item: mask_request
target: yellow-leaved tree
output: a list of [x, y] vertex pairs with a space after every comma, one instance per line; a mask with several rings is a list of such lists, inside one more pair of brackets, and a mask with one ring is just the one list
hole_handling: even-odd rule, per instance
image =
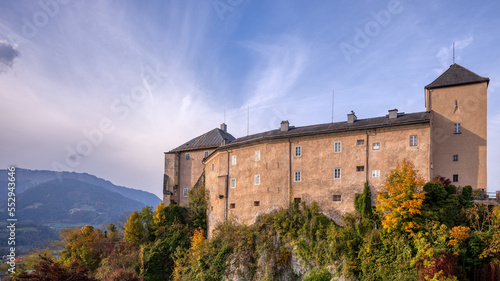
[[425, 193], [422, 189], [425, 180], [418, 176], [413, 164], [409, 161], [403, 159], [402, 163], [397, 165], [396, 169], [392, 171], [386, 179], [386, 183], [384, 189], [378, 193], [376, 209], [383, 214], [382, 226], [390, 232], [396, 230], [403, 231], [409, 233], [414, 233], [420, 226], [420, 220], [421, 210], [425, 197]]

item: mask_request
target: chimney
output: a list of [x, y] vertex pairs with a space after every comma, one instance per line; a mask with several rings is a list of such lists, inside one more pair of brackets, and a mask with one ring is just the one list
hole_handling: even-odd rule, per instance
[[227, 132], [227, 125], [224, 123], [223, 122], [220, 126], [220, 129], [225, 132]]
[[393, 109], [388, 111], [389, 113], [389, 119], [396, 119], [398, 115], [398, 109]]
[[352, 109], [350, 114], [347, 114], [348, 118], [348, 119], [347, 123], [350, 124], [354, 123], [357, 119], [356, 114], [355, 116], [354, 110], [353, 112]]
[[281, 124], [281, 132], [287, 132], [289, 129], [289, 122], [287, 119], [286, 121], [282, 121]]

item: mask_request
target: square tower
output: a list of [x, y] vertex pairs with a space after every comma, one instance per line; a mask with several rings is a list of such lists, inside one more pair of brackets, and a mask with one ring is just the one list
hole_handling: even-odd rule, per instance
[[457, 64], [453, 65], [435, 80], [425, 87], [425, 94], [426, 110], [431, 112], [431, 177], [442, 176], [450, 179], [454, 185], [459, 186], [469, 185], [475, 188], [487, 190], [487, 89], [490, 78], [482, 77]]

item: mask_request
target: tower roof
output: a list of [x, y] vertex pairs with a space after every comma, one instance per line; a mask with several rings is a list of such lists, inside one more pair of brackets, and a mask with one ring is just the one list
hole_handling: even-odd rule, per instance
[[169, 153], [194, 150], [210, 148], [215, 148], [220, 146], [224, 144], [224, 139], [226, 144], [236, 139], [230, 134], [218, 128], [216, 128], [204, 134], [192, 139], [178, 147], [168, 152]]
[[484, 82], [489, 83], [489, 78], [480, 76], [473, 72], [457, 64], [452, 64], [448, 70], [447, 70], [431, 83], [426, 86], [425, 85], [425, 89], [429, 89], [446, 87]]

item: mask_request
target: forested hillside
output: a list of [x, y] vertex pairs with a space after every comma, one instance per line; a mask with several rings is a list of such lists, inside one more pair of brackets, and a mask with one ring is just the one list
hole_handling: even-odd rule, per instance
[[[80, 280], [172, 280], [500, 280], [500, 210], [472, 202], [472, 187], [455, 187], [442, 177], [425, 184], [411, 163], [404, 161], [386, 179], [385, 189], [374, 195], [366, 184], [364, 192], [356, 197], [355, 212], [346, 213], [340, 226], [320, 213], [317, 204], [295, 204], [290, 208], [262, 215], [253, 226], [238, 225], [231, 220], [218, 226], [211, 240], [206, 240], [206, 193], [203, 185], [189, 193], [190, 204], [188, 208], [172, 205], [165, 208], [161, 203], [154, 209], [144, 208], [130, 216], [122, 233], [110, 224], [105, 231], [88, 226], [63, 230], [62, 235], [64, 248], [59, 259], [49, 256], [43, 259], [32, 256], [25, 269], [35, 269], [34, 274], [44, 274], [55, 269], [59, 272], [78, 272]], [[16, 280], [27, 280], [34, 276], [23, 273]], [[375, 207], [371, 204], [373, 196], [375, 200]]]

